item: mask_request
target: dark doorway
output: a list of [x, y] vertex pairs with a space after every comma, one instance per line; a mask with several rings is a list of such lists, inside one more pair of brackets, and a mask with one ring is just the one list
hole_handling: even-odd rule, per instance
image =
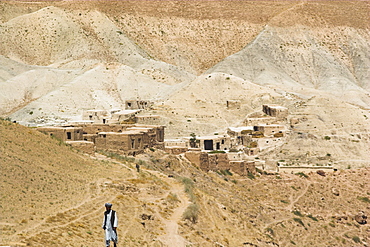
[[216, 145], [216, 150], [220, 150], [220, 142], [217, 142]]
[[204, 143], [204, 149], [207, 150], [213, 150], [213, 140], [205, 140]]
[[72, 138], [71, 132], [67, 132], [67, 139], [69, 140], [73, 139]]

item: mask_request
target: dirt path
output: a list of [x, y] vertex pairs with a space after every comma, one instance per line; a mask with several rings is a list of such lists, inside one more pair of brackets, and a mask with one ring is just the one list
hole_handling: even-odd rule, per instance
[[[107, 194], [103, 188], [107, 182], [106, 179], [101, 178], [94, 182], [94, 185], [89, 184], [84, 197], [78, 205], [56, 212], [39, 222], [28, 227], [20, 232], [15, 233], [29, 239], [48, 232], [52, 232], [61, 228], [68, 228], [69, 226], [78, 224], [86, 219], [90, 219], [100, 214], [102, 209], [94, 206], [102, 204], [107, 200], [114, 200], [120, 193], [111, 193]], [[156, 177], [168, 185], [165, 193], [151, 197], [147, 195], [143, 194], [141, 200], [153, 203], [166, 199], [169, 194], [176, 195], [178, 202], [173, 204], [172, 212], [167, 216], [162, 216], [159, 207], [156, 216], [162, 226], [164, 233], [156, 238], [165, 246], [174, 246], [179, 247], [186, 246], [190, 243], [180, 235], [178, 230], [179, 226], [178, 224], [181, 220], [183, 214], [190, 203], [189, 199], [184, 189], [184, 185], [180, 182], [160, 172], [141, 168], [141, 172], [148, 173]], [[113, 159], [101, 155], [97, 155], [96, 159], [110, 161], [123, 166], [132, 172], [127, 179], [136, 179], [139, 175], [135, 169], [125, 164]], [[126, 235], [129, 235], [130, 227], [125, 227], [125, 231], [121, 233], [121, 239], [124, 239]], [[13, 246], [22, 246], [25, 244], [15, 242]], [[139, 209], [135, 209], [135, 215], [139, 215]]]
[[184, 190], [184, 186], [177, 181], [172, 178], [170, 178], [159, 172], [155, 171], [149, 171], [150, 173], [159, 177], [166, 182], [171, 186], [170, 193], [177, 195], [180, 202], [176, 209], [175, 208], [169, 219], [165, 219], [162, 217], [160, 217], [163, 223], [166, 234], [159, 236], [159, 240], [167, 246], [174, 246], [179, 247], [186, 246], [191, 243], [189, 242], [181, 236], [179, 235], [178, 230], [178, 223], [181, 219], [183, 214], [190, 203], [191, 203]]
[[[297, 203], [299, 200], [301, 198], [306, 194], [309, 188], [312, 183], [311, 182], [307, 182], [305, 183], [305, 187], [303, 190], [299, 195], [294, 198], [293, 199], [293, 195], [290, 196], [290, 204], [283, 208], [279, 208], [281, 209], [289, 211], [292, 211], [294, 207], [295, 203]], [[288, 220], [289, 220], [293, 217], [284, 217], [272, 221], [268, 223], [263, 227], [263, 231], [264, 231], [272, 225]]]
[[[164, 226], [163, 227], [166, 233], [158, 237], [161, 242], [167, 246], [174, 246], [179, 247], [186, 246], [191, 243], [178, 234], [178, 223], [181, 219], [183, 214], [190, 203], [189, 199], [187, 195], [184, 190], [184, 185], [162, 173], [157, 171], [149, 170], [144, 168], [140, 168], [142, 172], [147, 172], [159, 178], [167, 183], [171, 188], [166, 195], [171, 193], [178, 196], [180, 202], [174, 210], [169, 219], [165, 219], [159, 214], [156, 216], [160, 219]], [[119, 164], [132, 171], [133, 171], [133, 177], [137, 179], [136, 171], [124, 164], [109, 158], [102, 155], [99, 155], [98, 159], [101, 159], [113, 161]], [[148, 200], [154, 201], [161, 198], [145, 198]], [[128, 232], [126, 231], [122, 237]]]

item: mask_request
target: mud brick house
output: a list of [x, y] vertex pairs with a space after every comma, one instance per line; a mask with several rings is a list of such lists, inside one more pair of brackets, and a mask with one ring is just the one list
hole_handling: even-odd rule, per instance
[[211, 171], [230, 170], [242, 176], [247, 175], [249, 172], [254, 174], [256, 171], [254, 161], [234, 160], [229, 160], [229, 154], [225, 153], [210, 153], [198, 151], [189, 151], [185, 153], [185, 157], [191, 162], [197, 166], [204, 171]]
[[109, 118], [110, 120], [110, 115], [108, 111], [104, 110], [87, 110], [83, 112], [83, 117], [82, 115], [83, 120], [89, 120], [94, 122], [95, 123], [104, 123], [102, 124], [108, 123]]
[[60, 140], [65, 142], [68, 141], [78, 141], [83, 140], [83, 128], [81, 127], [39, 127], [38, 129], [39, 131], [47, 134]]
[[136, 109], [145, 109], [154, 103], [146, 100], [127, 100], [125, 103], [125, 109], [131, 110]]
[[244, 126], [240, 127], [230, 127], [227, 129], [227, 133], [230, 137], [230, 141], [231, 145], [230, 148], [234, 148], [239, 149], [244, 146], [249, 146], [252, 141], [253, 141], [252, 138], [251, 134], [253, 133], [253, 126]]
[[258, 131], [262, 133], [263, 133], [264, 136], [271, 136], [282, 137], [285, 130], [285, 126], [283, 125], [273, 124], [269, 125], [265, 124], [261, 124], [263, 125], [258, 125], [253, 127], [254, 129], [254, 131]]
[[130, 121], [133, 123], [136, 121], [135, 118], [136, 114], [140, 112], [142, 110], [135, 109], [137, 110], [127, 110], [113, 109], [108, 111], [106, 110], [87, 110], [83, 112], [82, 120], [87, 121], [91, 121], [91, 123], [100, 124], [117, 124]]
[[179, 139], [166, 139], [165, 142], [165, 152], [176, 155], [187, 152], [189, 149], [189, 144], [185, 140]]
[[199, 145], [198, 147], [204, 150], [228, 150], [230, 146], [230, 137], [227, 135], [216, 135], [212, 136], [204, 136], [195, 138], [199, 141]]
[[114, 124], [125, 123], [129, 122], [130, 123], [135, 123], [136, 121], [136, 114], [137, 114], [141, 111], [139, 110], [119, 110], [121, 111], [116, 111], [111, 113], [111, 118], [109, 119], [109, 123]]
[[[75, 125], [58, 127], [39, 127], [38, 130], [66, 142], [79, 141], [78, 145], [73, 143], [69, 143], [77, 147], [81, 147], [92, 152], [92, 150], [102, 150], [122, 153], [128, 155], [134, 155], [143, 152], [145, 148], [151, 148], [164, 149], [164, 126], [146, 125], [131, 125], [109, 124], [79, 124]], [[93, 148], [91, 148], [91, 143], [93, 143]]]
[[137, 124], [137, 125], [127, 128], [128, 132], [130, 130], [138, 131], [144, 134], [144, 148], [150, 148], [152, 147], [160, 149], [164, 149], [164, 126], [150, 125], [141, 125]]
[[118, 152], [124, 154], [131, 155], [135, 155], [143, 152], [144, 148], [144, 133], [139, 131], [131, 130], [130, 131], [116, 132], [99, 132], [95, 140], [95, 145], [97, 150], [101, 150], [113, 152]]
[[249, 173], [254, 174], [256, 174], [256, 169], [255, 162], [253, 161], [230, 161], [230, 170], [242, 176], [245, 176], [249, 174]]
[[263, 105], [263, 109], [262, 109], [265, 114], [268, 115], [272, 117], [277, 117], [275, 118], [283, 119], [287, 118], [288, 114], [288, 109], [285, 107], [277, 105]]
[[75, 148], [84, 152], [85, 153], [92, 155], [94, 155], [96, 148], [94, 143], [89, 141], [66, 141], [67, 144], [70, 145]]

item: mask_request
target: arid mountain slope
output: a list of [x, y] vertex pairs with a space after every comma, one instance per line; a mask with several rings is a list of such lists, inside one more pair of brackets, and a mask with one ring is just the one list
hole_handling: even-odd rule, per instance
[[[0, 245], [19, 247], [24, 246], [97, 246], [102, 243], [103, 235], [101, 227], [104, 202], [111, 201], [119, 214], [120, 224], [118, 231], [121, 246], [134, 246], [178, 246], [278, 246], [366, 246], [369, 242], [369, 224], [359, 224], [354, 218], [360, 211], [369, 216], [370, 208], [369, 168], [319, 173], [314, 172], [270, 174], [261, 172], [244, 178], [226, 171], [205, 173], [182, 157], [172, 156], [157, 150], [134, 158], [110, 154], [114, 159], [98, 154], [94, 157], [87, 156], [48, 136], [26, 127], [6, 121], [0, 120], [0, 130], [1, 200], [1, 230]], [[135, 163], [141, 164], [141, 172], [136, 172]]]
[[[75, 120], [81, 118], [83, 109], [100, 109], [123, 108], [127, 99], [149, 100], [156, 103], [143, 114], [160, 115], [166, 128], [166, 139], [192, 134], [205, 135], [224, 132], [227, 127], [242, 125], [246, 117], [261, 112], [262, 104], [275, 103], [288, 107], [290, 114], [288, 120], [295, 118], [302, 120], [292, 131], [291, 139], [285, 146], [293, 157], [303, 157], [308, 153], [331, 153], [336, 161], [359, 160], [358, 166], [368, 165], [370, 92], [369, 1], [108, 1], [65, 1], [35, 2], [8, 1], [1, 2], [0, 49], [1, 60], [0, 81], [0, 115], [22, 122], [44, 123], [48, 120]], [[313, 137], [310, 150], [294, 148], [300, 141], [298, 132]], [[323, 136], [339, 137], [334, 146], [322, 141]], [[228, 102], [237, 102], [241, 106], [233, 109], [227, 106]], [[359, 134], [359, 140], [351, 138]], [[271, 152], [271, 157], [280, 155]]]
[[304, 26], [296, 26], [288, 29], [284, 28], [267, 26], [258, 36], [255, 40], [239, 52], [227, 58], [206, 72], [208, 73], [217, 72], [228, 73], [261, 85], [267, 85], [288, 91], [304, 93], [309, 88], [315, 89], [321, 92], [328, 92], [349, 102], [369, 109], [370, 101], [369, 95], [370, 81], [370, 56], [368, 52], [370, 48], [369, 42], [370, 34], [368, 30], [357, 29], [346, 27], [318, 28], [308, 28]]

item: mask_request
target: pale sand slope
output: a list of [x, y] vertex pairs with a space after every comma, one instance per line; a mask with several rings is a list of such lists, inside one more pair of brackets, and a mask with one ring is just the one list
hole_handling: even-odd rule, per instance
[[78, 120], [82, 118], [82, 110], [93, 109], [111, 109], [115, 108], [124, 109], [125, 100], [145, 99], [150, 100], [158, 100], [166, 98], [174, 91], [183, 86], [182, 84], [177, 84], [173, 86], [155, 81], [151, 77], [144, 75], [125, 65], [117, 64], [105, 65], [101, 64], [77, 77], [69, 82], [33, 101], [18, 111], [10, 115], [11, 119], [21, 121], [28, 121], [50, 117], [58, 119], [58, 118]]
[[[370, 47], [369, 43], [370, 37], [369, 32], [365, 30], [357, 30], [353, 28], [340, 27], [328, 29], [316, 29], [303, 26], [296, 26], [288, 29], [267, 26], [256, 39], [239, 52], [226, 58], [215, 66], [207, 71], [207, 73], [221, 72], [235, 75], [261, 85], [268, 85], [288, 91], [298, 91], [302, 93], [309, 88], [330, 93], [347, 101], [365, 108], [370, 108], [370, 99], [369, 95], [370, 83]], [[343, 49], [330, 48], [330, 41], [343, 44]]]
[[0, 27], [0, 41], [2, 44], [0, 47], [0, 53], [14, 60], [23, 62], [29, 64], [68, 68], [78, 68], [82, 69], [91, 68], [95, 64], [101, 62], [118, 62], [129, 66], [149, 74], [154, 73], [158, 79], [170, 84], [178, 83], [179, 81], [186, 81], [194, 78], [194, 75], [171, 65], [158, 61], [153, 60], [149, 55], [126, 36], [124, 32], [117, 27], [106, 15], [96, 11], [78, 11], [79, 14], [55, 7], [46, 7], [30, 14], [19, 16], [4, 23]]
[[[0, 27], [2, 45], [0, 49], [2, 53], [6, 54], [9, 58], [2, 57], [2, 63], [0, 88], [2, 88], [0, 100], [1, 110], [0, 115], [8, 114], [19, 108], [64, 85], [69, 85], [76, 77], [89, 71], [90, 80], [97, 78], [103, 83], [112, 79], [99, 75], [93, 76], [91, 69], [95, 68], [100, 62], [120, 64], [124, 67], [130, 67], [135, 69], [128, 69], [130, 78], [132, 73], [137, 74], [133, 80], [126, 80], [124, 92], [149, 100], [153, 100], [169, 94], [174, 89], [169, 89], [162, 93], [157, 92], [160, 84], [175, 85], [191, 81], [195, 76], [163, 62], [151, 59], [148, 55], [125, 36], [105, 15], [95, 11], [87, 11], [78, 19], [79, 15], [53, 7], [46, 7], [36, 12], [20, 16], [3, 23]], [[153, 81], [153, 85], [139, 89], [135, 85], [131, 86], [130, 82], [137, 84], [136, 80], [146, 80]], [[42, 105], [22, 110], [27, 116], [25, 120], [32, 116], [28, 114], [36, 109], [43, 109]], [[121, 108], [125, 101], [113, 102], [104, 105], [117, 105]], [[49, 65], [46, 67], [22, 65], [24, 62], [42, 65]], [[93, 108], [100, 105], [93, 103], [92, 105], [83, 105], [84, 108]], [[52, 112], [43, 112], [50, 115], [58, 115], [54, 107]], [[65, 112], [64, 116], [69, 114], [68, 105], [61, 112]], [[69, 117], [73, 116], [80, 109], [70, 112]], [[125, 94], [117, 97], [123, 100], [127, 99]], [[84, 85], [92, 86], [95, 82], [90, 82]], [[51, 100], [47, 105], [55, 105]], [[99, 101], [107, 101], [102, 97]], [[133, 89], [129, 93], [127, 88]], [[12, 60], [23, 61], [18, 63]], [[36, 113], [35, 117], [40, 117]], [[113, 85], [106, 88], [114, 87]]]

